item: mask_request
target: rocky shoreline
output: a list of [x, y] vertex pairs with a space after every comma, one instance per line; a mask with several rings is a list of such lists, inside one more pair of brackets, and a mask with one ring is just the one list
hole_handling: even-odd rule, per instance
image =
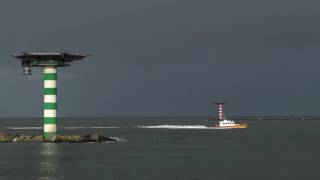
[[[96, 143], [107, 142], [122, 141], [122, 139], [114, 137], [106, 137], [99, 134], [88, 134], [86, 135], [57, 135], [55, 140], [54, 143], [81, 143], [92, 142]], [[26, 142], [43, 142], [43, 136], [41, 135], [11, 135], [1, 132], [0, 133], [0, 143], [7, 143]]]

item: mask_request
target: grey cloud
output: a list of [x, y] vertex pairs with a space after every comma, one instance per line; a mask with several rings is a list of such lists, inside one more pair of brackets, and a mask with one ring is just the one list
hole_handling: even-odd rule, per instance
[[[219, 0], [215, 1], [173, 0], [78, 1], [73, 0], [67, 1], [58, 0], [54, 2], [31, 0], [22, 2], [10, 1], [3, 1], [0, 10], [1, 33], [0, 52], [1, 63], [0, 76], [2, 82], [1, 95], [10, 92], [10, 96], [1, 96], [3, 101], [10, 101], [6, 107], [0, 108], [0, 115], [13, 116], [28, 116], [41, 115], [42, 73], [40, 69], [35, 70], [33, 76], [27, 77], [20, 75], [19, 63], [12, 59], [9, 54], [22, 51], [64, 51], [89, 53], [93, 55], [84, 61], [59, 70], [59, 102], [64, 108], [59, 110], [61, 116], [112, 116], [169, 115], [209, 115], [214, 114], [210, 103], [216, 99], [229, 101], [228, 110], [233, 114], [264, 114], [268, 115], [283, 114], [318, 114], [316, 98], [319, 92], [318, 77], [320, 35], [318, 1], [278, 0]], [[36, 102], [27, 110], [17, 105], [22, 98], [27, 102]], [[26, 90], [30, 94], [28, 97], [23, 96]], [[32, 83], [26, 80], [32, 78]], [[301, 106], [308, 103], [308, 107]]]

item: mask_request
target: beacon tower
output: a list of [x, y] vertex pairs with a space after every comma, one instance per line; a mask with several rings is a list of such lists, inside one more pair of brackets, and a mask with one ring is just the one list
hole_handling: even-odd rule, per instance
[[225, 118], [224, 109], [224, 105], [227, 103], [223, 102], [216, 102], [213, 104], [217, 105], [218, 111], [218, 119], [220, 120], [224, 120]]
[[55, 139], [57, 132], [57, 72], [57, 68], [60, 67], [70, 66], [71, 62], [80, 60], [90, 55], [69, 54], [65, 52], [51, 53], [30, 53], [24, 52], [20, 54], [11, 55], [21, 61], [22, 71], [23, 75], [32, 75], [32, 67], [43, 67], [44, 71], [44, 102], [43, 106], [44, 110], [43, 115], [44, 130], [43, 135], [43, 141], [47, 142], [51, 142], [55, 141]]

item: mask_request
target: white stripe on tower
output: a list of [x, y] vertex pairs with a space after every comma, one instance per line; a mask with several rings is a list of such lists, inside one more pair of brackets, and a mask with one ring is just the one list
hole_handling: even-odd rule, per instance
[[52, 66], [47, 66], [46, 68], [45, 66], [44, 73], [55, 73], [56, 75], [57, 72], [56, 67]]
[[56, 80], [45, 80], [44, 83], [44, 88], [56, 88], [57, 85]]
[[56, 95], [44, 95], [44, 102], [47, 103], [56, 103]]
[[44, 109], [44, 117], [52, 118], [56, 118], [56, 110], [50, 109]]
[[44, 130], [45, 128], [47, 132], [57, 132], [57, 126], [56, 125], [48, 124], [44, 124]]

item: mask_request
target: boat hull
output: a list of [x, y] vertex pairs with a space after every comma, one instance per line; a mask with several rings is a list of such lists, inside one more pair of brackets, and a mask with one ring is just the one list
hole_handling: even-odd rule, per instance
[[214, 127], [222, 128], [233, 129], [237, 129], [248, 128], [248, 124], [234, 124], [236, 125], [228, 126], [221, 126], [217, 125]]

